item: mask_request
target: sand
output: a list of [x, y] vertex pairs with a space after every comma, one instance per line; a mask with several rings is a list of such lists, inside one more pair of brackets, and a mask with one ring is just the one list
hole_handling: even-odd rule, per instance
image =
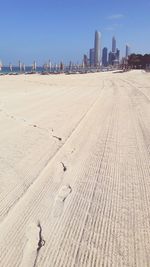
[[132, 71], [125, 73], [106, 73], [46, 76], [34, 75], [4, 76], [0, 77], [0, 267], [69, 267], [73, 266], [96, 267], [106, 266], [111, 267], [132, 266], [141, 267], [150, 266], [150, 134], [150, 74], [140, 71]]

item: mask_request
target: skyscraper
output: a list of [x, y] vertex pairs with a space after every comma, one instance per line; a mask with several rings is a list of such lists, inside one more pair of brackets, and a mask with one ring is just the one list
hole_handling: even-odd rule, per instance
[[118, 60], [119, 62], [120, 56], [120, 51], [117, 47], [116, 52], [116, 60]]
[[91, 48], [89, 52], [90, 65], [91, 67], [94, 66], [94, 57], [95, 53], [94, 52], [94, 48]]
[[85, 53], [83, 57], [84, 66], [87, 67], [88, 67], [88, 57]]
[[108, 55], [108, 64], [111, 65], [112, 65], [112, 52], [110, 51]]
[[114, 36], [112, 38], [112, 52], [115, 53], [116, 53], [116, 40]]
[[126, 56], [125, 54], [126, 58], [129, 56], [130, 52], [130, 47], [127, 43], [126, 48]]
[[116, 53], [110, 51], [108, 57], [108, 61], [109, 65], [114, 65], [114, 61], [116, 60]]
[[105, 47], [104, 46], [102, 53], [102, 65], [106, 67], [108, 64], [108, 58], [107, 60], [108, 54], [107, 56], [108, 52], [108, 49]]
[[95, 30], [95, 34], [94, 49], [94, 65], [95, 67], [99, 67], [100, 65], [100, 59], [101, 61], [100, 56], [101, 58], [100, 51], [100, 40], [101, 36], [100, 32], [96, 31]]

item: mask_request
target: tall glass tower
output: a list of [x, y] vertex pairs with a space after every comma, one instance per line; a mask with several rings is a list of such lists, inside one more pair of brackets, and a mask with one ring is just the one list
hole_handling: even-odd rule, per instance
[[90, 65], [91, 67], [94, 66], [94, 57], [95, 55], [94, 48], [91, 48], [89, 52]]
[[108, 50], [105, 46], [102, 51], [102, 65], [106, 67], [108, 63], [108, 59], [107, 61], [108, 55]]
[[100, 66], [101, 56], [101, 50], [100, 45], [101, 33], [97, 31], [95, 31], [95, 35], [94, 48], [94, 65], [95, 67], [99, 67]]
[[112, 52], [115, 53], [116, 53], [116, 40], [114, 36], [112, 38]]
[[126, 59], [130, 54], [130, 47], [127, 43], [126, 48], [126, 54], [125, 52], [126, 55]]

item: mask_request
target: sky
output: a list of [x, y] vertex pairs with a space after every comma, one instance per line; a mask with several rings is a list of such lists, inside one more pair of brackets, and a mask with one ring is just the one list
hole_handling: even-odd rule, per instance
[[53, 63], [57, 63], [61, 61], [65, 63], [72, 61], [76, 63], [82, 61], [83, 55], [88, 53], [89, 49], [94, 46], [94, 34], [95, 30], [101, 31], [102, 36], [101, 41], [102, 49], [105, 45], [110, 51], [113, 34], [116, 38], [117, 42], [117, 46], [121, 51], [122, 57], [125, 53], [125, 45], [128, 44], [131, 46], [131, 52], [140, 53], [150, 53], [150, 0], [107, 0], [103, 1], [99, 0], [12, 0], [1, 1], [0, 8], [0, 58], [4, 65], [11, 63], [17, 65], [19, 60], [30, 66], [35, 59], [38, 65], [42, 65], [50, 59]]

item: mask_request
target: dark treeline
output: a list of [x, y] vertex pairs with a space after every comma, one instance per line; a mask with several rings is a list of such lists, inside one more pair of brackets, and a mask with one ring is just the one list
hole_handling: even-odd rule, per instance
[[142, 54], [131, 54], [128, 59], [128, 66], [131, 68], [141, 69], [145, 69], [150, 68], [150, 54], [140, 55]]

